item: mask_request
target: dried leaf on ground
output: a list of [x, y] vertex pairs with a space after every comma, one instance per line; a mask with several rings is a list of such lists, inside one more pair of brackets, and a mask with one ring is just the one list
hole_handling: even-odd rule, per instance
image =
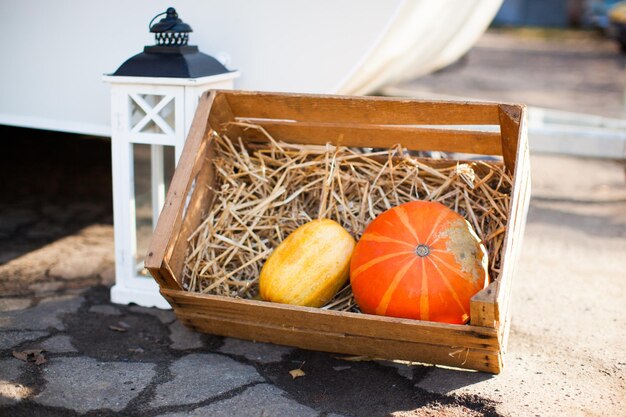
[[126, 332], [127, 330], [127, 328], [119, 325], [119, 324], [117, 325], [110, 325], [107, 327], [111, 330], [119, 332]]
[[373, 358], [368, 356], [360, 355], [358, 356], [349, 356], [335, 357], [336, 359], [353, 362], [370, 361], [376, 360]]
[[306, 374], [303, 370], [298, 368], [299, 369], [294, 369], [289, 371], [289, 373], [292, 377], [294, 379], [305, 376]]
[[25, 362], [32, 362], [37, 365], [41, 365], [47, 363], [47, 360], [43, 354], [44, 350], [42, 349], [29, 349], [22, 351], [13, 351], [12, 354], [15, 358]]

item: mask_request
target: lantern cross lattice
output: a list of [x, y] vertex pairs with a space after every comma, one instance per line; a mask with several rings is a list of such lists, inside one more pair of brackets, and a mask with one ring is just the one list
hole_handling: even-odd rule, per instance
[[[128, 94], [132, 101], [132, 112], [140, 110], [145, 114], [138, 122], [131, 126], [131, 133], [136, 133], [144, 131], [151, 121], [164, 133], [168, 135], [174, 135], [175, 131], [173, 110], [173, 106], [168, 106], [168, 104], [173, 103], [174, 95], [156, 96], [158, 95], [141, 95], [134, 93]], [[151, 105], [146, 99], [147, 97], [156, 98], [163, 97], [155, 105]], [[172, 120], [169, 123], [163, 117]], [[162, 118], [161, 112], [165, 113]]]

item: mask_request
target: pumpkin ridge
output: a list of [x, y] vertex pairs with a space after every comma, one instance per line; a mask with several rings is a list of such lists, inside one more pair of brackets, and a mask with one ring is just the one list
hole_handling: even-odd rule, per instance
[[375, 310], [377, 315], [385, 315], [392, 297], [397, 287], [404, 277], [417, 258], [413, 258], [413, 259], [400, 269], [396, 273], [384, 294]]
[[433, 248], [431, 245], [430, 248], [430, 252], [433, 253], [448, 253], [448, 251], [444, 250], [445, 249]]
[[438, 234], [431, 242], [430, 240], [429, 246], [431, 247], [435, 245], [442, 240], [442, 237], [439, 235]]
[[[442, 281], [452, 295], [454, 299], [461, 308], [464, 314], [467, 314], [466, 308], [462, 303], [460, 299], [456, 290], [449, 281], [443, 272], [439, 267], [436, 262], [430, 259], [429, 260], [440, 275]], [[440, 262], [444, 265], [448, 265], [445, 262], [441, 261], [441, 259], [433, 255]]]
[[365, 235], [360, 239], [363, 241], [375, 242], [384, 243], [395, 243], [410, 246], [412, 249], [415, 245], [411, 243], [397, 239], [387, 236], [376, 233], [370, 233]]
[[421, 259], [422, 263], [422, 278], [420, 296], [420, 301], [419, 305], [420, 311], [420, 320], [429, 320], [429, 310], [430, 308], [428, 294], [428, 275], [426, 269], [426, 261], [423, 256]]
[[438, 229], [441, 223], [450, 213], [444, 210], [442, 210], [437, 217], [431, 228], [431, 230], [428, 236], [425, 241], [426, 245], [430, 246], [437, 242], [440, 239], [437, 235], [433, 241], [429, 240], [433, 237], [433, 235]]
[[410, 223], [407, 212], [405, 207], [401, 206], [397, 206], [394, 211], [401, 222], [410, 233], [415, 239], [416, 245], [420, 244], [420, 240], [418, 235], [415, 229]]
[[352, 279], [354, 279], [363, 272], [375, 265], [397, 256], [405, 255], [414, 253], [411, 251], [402, 251], [400, 252], [395, 252], [390, 254], [382, 255], [378, 257], [372, 259], [366, 263], [362, 265], [352, 272]]

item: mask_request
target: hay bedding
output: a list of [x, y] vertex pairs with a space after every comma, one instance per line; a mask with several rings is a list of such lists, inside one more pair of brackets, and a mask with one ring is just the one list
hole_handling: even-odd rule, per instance
[[[476, 161], [452, 164], [412, 156], [400, 145], [383, 151], [330, 146], [298, 145], [276, 142], [260, 125], [237, 123], [243, 129], [258, 129], [270, 141], [267, 146], [244, 145], [241, 139], [233, 140], [212, 131], [215, 152], [211, 162], [215, 168], [214, 199], [203, 221], [189, 238], [190, 246], [185, 262], [183, 285], [188, 291], [250, 299], [258, 299], [258, 277], [264, 262], [279, 243], [299, 226], [315, 218], [329, 218], [338, 222], [358, 239], [369, 222], [382, 212], [394, 206], [418, 199], [440, 202], [461, 214], [470, 222], [485, 245], [489, 255], [489, 274], [492, 281], [500, 271], [500, 258], [510, 198], [511, 179], [500, 162]], [[359, 312], [348, 284], [323, 308]]]

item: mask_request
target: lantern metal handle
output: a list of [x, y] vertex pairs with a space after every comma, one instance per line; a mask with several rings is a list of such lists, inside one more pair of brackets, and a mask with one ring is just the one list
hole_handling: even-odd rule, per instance
[[153, 17], [149, 23], [149, 31], [151, 31], [153, 22], [159, 17], [168, 13], [167, 11], [160, 13]]

